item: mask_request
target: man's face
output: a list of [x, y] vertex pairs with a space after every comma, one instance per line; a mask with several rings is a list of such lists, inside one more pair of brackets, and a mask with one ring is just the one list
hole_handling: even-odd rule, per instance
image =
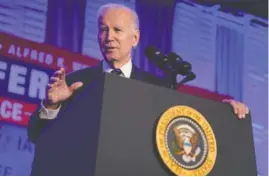
[[106, 60], [111, 61], [126, 61], [130, 60], [132, 47], [137, 45], [139, 38], [139, 32], [135, 30], [134, 25], [134, 21], [130, 12], [124, 9], [109, 9], [102, 14], [98, 20], [98, 39], [100, 48], [103, 55]]

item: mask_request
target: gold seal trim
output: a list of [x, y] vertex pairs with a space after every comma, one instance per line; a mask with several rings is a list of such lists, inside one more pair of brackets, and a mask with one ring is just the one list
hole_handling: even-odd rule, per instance
[[[204, 176], [208, 174], [214, 167], [217, 155], [217, 148], [215, 136], [213, 131], [210, 125], [203, 115], [199, 112], [191, 107], [178, 105], [180, 106], [175, 106], [170, 108], [163, 113], [159, 120], [157, 124], [156, 133], [156, 140], [157, 148], [162, 160], [165, 164], [175, 175], [194, 176]], [[193, 169], [186, 169], [182, 167], [171, 157], [170, 152], [166, 143], [166, 131], [168, 127], [172, 120], [179, 117], [187, 117], [197, 123], [201, 127], [204, 132], [207, 141], [208, 151], [206, 158], [204, 162], [200, 167]]]

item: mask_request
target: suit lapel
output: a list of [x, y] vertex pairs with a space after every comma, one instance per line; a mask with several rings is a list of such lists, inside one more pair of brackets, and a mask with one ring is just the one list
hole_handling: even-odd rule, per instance
[[142, 71], [133, 64], [132, 70], [130, 78], [133, 79], [144, 81], [144, 79], [145, 79], [143, 74]]

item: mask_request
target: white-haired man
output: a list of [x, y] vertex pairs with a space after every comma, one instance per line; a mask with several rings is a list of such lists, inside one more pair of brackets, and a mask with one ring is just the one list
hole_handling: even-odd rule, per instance
[[[50, 80], [49, 88], [47, 94], [47, 99], [43, 101], [36, 111], [31, 117], [28, 126], [28, 135], [31, 141], [35, 143], [41, 132], [57, 115], [70, 101], [73, 95], [78, 93], [95, 79], [98, 74], [104, 72], [114, 73], [123, 77], [140, 80], [149, 83], [166, 87], [168, 83], [164, 79], [156, 77], [137, 68], [132, 62], [131, 56], [132, 48], [137, 46], [140, 37], [139, 22], [136, 12], [129, 8], [119, 4], [106, 4], [99, 9], [98, 16], [98, 40], [102, 54], [104, 58], [102, 62], [97, 66], [80, 70], [72, 73], [66, 76], [65, 74], [65, 70], [62, 68], [54, 73]], [[233, 108], [238, 117], [243, 118], [248, 113], [248, 109], [244, 104], [231, 100], [226, 100]]]

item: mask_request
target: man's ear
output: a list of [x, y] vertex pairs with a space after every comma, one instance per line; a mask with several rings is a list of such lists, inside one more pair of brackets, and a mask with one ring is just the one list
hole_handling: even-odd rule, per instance
[[135, 30], [133, 40], [133, 48], [135, 48], [138, 44], [140, 37], [140, 31], [139, 30]]

